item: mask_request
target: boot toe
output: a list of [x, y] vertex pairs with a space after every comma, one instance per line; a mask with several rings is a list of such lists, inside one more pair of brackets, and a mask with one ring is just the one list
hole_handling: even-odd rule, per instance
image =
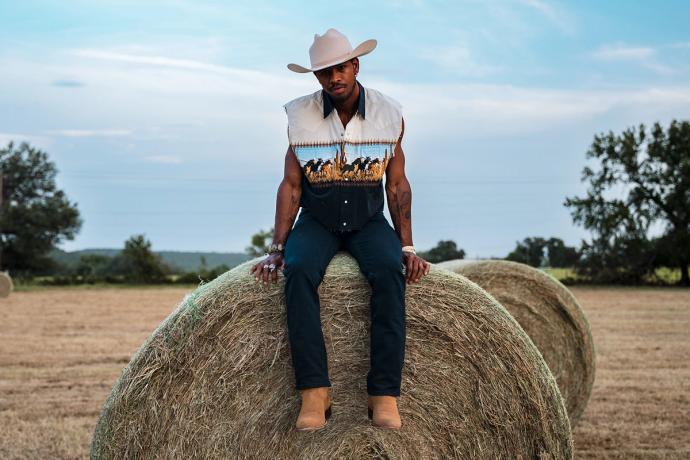
[[398, 410], [396, 398], [392, 397], [370, 397], [368, 407], [368, 416], [374, 426], [382, 428], [393, 429], [400, 429], [402, 424]]
[[377, 427], [391, 429], [401, 429], [401, 421], [399, 417], [394, 414], [377, 414], [372, 417], [372, 424]]
[[327, 421], [331, 414], [331, 400], [326, 387], [301, 390], [302, 404], [295, 426], [298, 431], [311, 431], [320, 429], [326, 426]]
[[317, 416], [313, 418], [304, 418], [296, 423], [296, 429], [299, 431], [312, 431], [320, 429], [326, 426], [328, 422], [325, 420], [319, 420]]

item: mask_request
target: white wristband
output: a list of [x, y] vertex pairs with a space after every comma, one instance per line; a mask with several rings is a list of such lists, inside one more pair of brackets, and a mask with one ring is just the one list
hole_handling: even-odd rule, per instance
[[416, 254], [416, 252], [414, 246], [403, 246], [402, 249], [403, 252], [410, 252], [414, 254]]

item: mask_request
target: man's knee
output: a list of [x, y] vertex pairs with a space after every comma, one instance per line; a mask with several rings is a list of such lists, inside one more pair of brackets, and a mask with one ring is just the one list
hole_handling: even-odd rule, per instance
[[319, 284], [323, 275], [322, 269], [316, 260], [304, 254], [297, 255], [286, 258], [284, 272], [286, 279], [305, 278], [313, 283]]
[[377, 259], [364, 273], [371, 284], [375, 283], [378, 281], [388, 281], [404, 277], [403, 272], [402, 260], [395, 257], [382, 257], [384, 258]]

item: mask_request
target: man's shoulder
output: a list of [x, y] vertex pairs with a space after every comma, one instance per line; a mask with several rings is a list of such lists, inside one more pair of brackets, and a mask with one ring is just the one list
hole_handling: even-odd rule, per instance
[[321, 89], [310, 94], [304, 95], [291, 100], [283, 105], [283, 106], [288, 113], [292, 110], [299, 109], [303, 109], [312, 106], [315, 108], [321, 106], [322, 102], [322, 94]]
[[366, 95], [366, 100], [371, 102], [372, 104], [381, 105], [387, 105], [393, 108], [398, 111], [402, 111], [402, 106], [397, 100], [390, 96], [378, 90], [368, 87], [364, 87]]
[[402, 106], [397, 100], [375, 89], [364, 87], [366, 96], [365, 102], [366, 118], [379, 125], [388, 125], [401, 126], [402, 114]]

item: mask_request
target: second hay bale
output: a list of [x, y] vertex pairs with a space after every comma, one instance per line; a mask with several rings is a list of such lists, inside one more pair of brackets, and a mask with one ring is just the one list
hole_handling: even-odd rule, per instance
[[563, 284], [544, 272], [524, 264], [503, 260], [464, 260], [460, 259], [439, 263], [438, 266], [462, 275], [475, 282], [498, 300], [519, 323], [539, 349], [555, 378], [566, 404], [572, 427], [576, 425], [584, 412], [590, 396], [595, 376], [595, 350], [588, 322], [577, 300]]
[[11, 277], [5, 272], [0, 272], [0, 298], [8, 297], [13, 289], [13, 285]]

